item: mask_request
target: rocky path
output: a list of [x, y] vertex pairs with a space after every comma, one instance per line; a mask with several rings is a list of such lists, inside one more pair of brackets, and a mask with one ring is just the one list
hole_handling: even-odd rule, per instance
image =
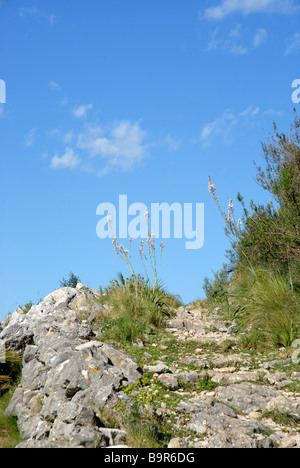
[[[194, 433], [187, 438], [171, 440], [170, 446], [215, 447], [247, 447], [251, 448], [300, 447], [300, 367], [293, 364], [292, 359], [283, 359], [273, 354], [265, 355], [255, 355], [234, 350], [239, 336], [236, 324], [229, 324], [222, 320], [221, 309], [216, 309], [212, 315], [202, 309], [191, 309], [182, 307], [176, 311], [176, 316], [167, 322], [167, 331], [181, 345], [177, 358], [170, 361], [167, 354], [161, 359], [150, 366], [145, 366], [146, 371], [153, 373], [153, 382], [158, 381], [173, 393], [177, 393], [181, 399], [176, 408], [177, 414], [184, 414], [188, 416], [184, 428]], [[166, 418], [169, 412], [165, 410]]]

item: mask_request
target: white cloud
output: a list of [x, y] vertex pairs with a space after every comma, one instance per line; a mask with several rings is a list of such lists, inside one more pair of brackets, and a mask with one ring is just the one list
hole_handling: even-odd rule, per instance
[[215, 51], [219, 49], [223, 51], [232, 55], [244, 55], [248, 53], [248, 49], [239, 42], [241, 34], [240, 29], [242, 28], [238, 24], [234, 29], [230, 30], [226, 37], [218, 37], [218, 30], [213, 31], [211, 35], [211, 39], [207, 46], [206, 51], [210, 52]]
[[92, 104], [89, 104], [85, 105], [80, 105], [79, 107], [75, 108], [74, 108], [72, 112], [74, 117], [80, 119], [80, 118], [84, 118], [89, 110], [93, 109], [93, 105]]
[[223, 114], [223, 115], [217, 118], [213, 121], [204, 125], [201, 132], [200, 137], [197, 141], [206, 144], [210, 143], [213, 138], [217, 136], [222, 136], [226, 142], [227, 141], [231, 131], [237, 124], [238, 120], [232, 112], [227, 109]]
[[60, 130], [56, 128], [53, 129], [48, 131], [47, 130], [46, 134], [48, 137], [52, 137], [59, 136], [60, 134]]
[[200, 14], [200, 17], [209, 20], [222, 20], [231, 15], [238, 13], [246, 16], [251, 14], [262, 13], [269, 13], [290, 14], [299, 11], [299, 6], [296, 5], [294, 0], [223, 0], [219, 5], [210, 7], [205, 10], [204, 14]]
[[70, 131], [66, 133], [63, 137], [63, 142], [66, 144], [71, 144], [73, 142], [75, 135], [73, 130], [70, 130]]
[[250, 105], [249, 107], [239, 114], [239, 117], [251, 117], [256, 115], [259, 114], [261, 108]]
[[266, 29], [261, 28], [259, 29], [258, 29], [253, 39], [253, 44], [255, 48], [257, 48], [259, 47], [267, 40], [268, 34]]
[[264, 114], [262, 115], [274, 116], [278, 117], [282, 117], [284, 116], [284, 112], [282, 111], [278, 111], [271, 108], [272, 109], [268, 109], [262, 113]]
[[300, 50], [300, 33], [295, 33], [291, 38], [287, 39], [286, 44], [285, 56], [291, 54]]
[[[18, 13], [19, 16], [23, 18], [31, 17], [33, 18], [34, 17], [40, 19], [44, 19], [48, 21], [49, 21], [50, 26], [51, 26], [55, 23], [56, 19], [55, 15], [44, 12], [40, 10], [34, 6], [30, 7], [23, 7], [19, 8]], [[1, 8], [1, 4], [0, 2], [0, 6]]]
[[228, 37], [234, 38], [235, 39], [239, 39], [241, 35], [241, 24], [237, 24], [236, 27], [231, 30], [230, 31], [228, 35]]
[[32, 128], [25, 136], [25, 147], [28, 148], [32, 146], [34, 142], [36, 135], [36, 128]]
[[236, 114], [229, 110], [227, 110], [219, 117], [218, 117], [213, 121], [205, 124], [201, 130], [200, 137], [191, 141], [194, 143], [200, 143], [204, 146], [210, 145], [215, 138], [221, 138], [226, 143], [230, 143], [232, 140], [232, 133], [233, 129], [239, 125], [248, 124], [250, 120], [256, 117], [261, 113], [260, 108], [253, 105], [250, 105], [243, 111], [237, 114]]
[[93, 127], [89, 127], [86, 132], [79, 135], [77, 146], [82, 150], [88, 151], [89, 155], [94, 158], [99, 157], [106, 161], [105, 167], [99, 173], [104, 174], [113, 168], [117, 168], [127, 172], [142, 161], [147, 155], [147, 146], [144, 142], [147, 134], [141, 128], [139, 123], [132, 123], [128, 120], [115, 123], [109, 131], [104, 131], [101, 126]]
[[61, 90], [61, 89], [60, 85], [56, 82], [54, 81], [50, 81], [48, 84], [48, 85], [52, 90], [56, 90], [57, 91]]
[[23, 7], [19, 9], [19, 16], [23, 17], [28, 16], [34, 16], [39, 15], [41, 14], [40, 10], [39, 10], [35, 7]]
[[178, 139], [173, 138], [171, 134], [169, 134], [164, 138], [164, 142], [168, 147], [169, 151], [177, 151], [180, 147], [182, 143], [182, 141]]
[[78, 157], [74, 152], [74, 150], [70, 148], [66, 148], [65, 153], [60, 157], [56, 154], [51, 160], [51, 168], [54, 169], [73, 169], [80, 164], [80, 160]]

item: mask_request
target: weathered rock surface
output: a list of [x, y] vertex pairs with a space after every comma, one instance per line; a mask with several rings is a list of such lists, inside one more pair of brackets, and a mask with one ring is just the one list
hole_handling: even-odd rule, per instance
[[[299, 372], [293, 372], [289, 378], [286, 372], [273, 370], [279, 365], [288, 371], [292, 363], [291, 359], [278, 359], [262, 362], [250, 355], [230, 353], [224, 355], [206, 351], [208, 343], [221, 345], [229, 338], [234, 343], [239, 328], [234, 324], [228, 327], [225, 322], [221, 320], [220, 309], [216, 309], [214, 314], [208, 315], [205, 310], [181, 308], [167, 325], [169, 332], [181, 342], [196, 341], [199, 347], [193, 356], [182, 353], [178, 359], [181, 366], [187, 365], [208, 370], [197, 373], [196, 371], [178, 372], [178, 363], [174, 363], [168, 374], [158, 376], [159, 382], [169, 389], [178, 390], [183, 374], [187, 375], [183, 382], [197, 383], [197, 375], [205, 381], [205, 376], [218, 385], [214, 390], [198, 392], [193, 385], [190, 392], [185, 391], [182, 401], [177, 405], [177, 415], [184, 414], [188, 416], [188, 423], [184, 426], [196, 434], [189, 446], [204, 448], [268, 448], [279, 447], [300, 448], [300, 385], [297, 392], [283, 391], [286, 386], [299, 382]], [[271, 419], [272, 414], [292, 419], [292, 426], [288, 427]], [[188, 327], [185, 320], [188, 313]], [[201, 337], [198, 331], [204, 330]], [[205, 345], [203, 350], [200, 345]]]
[[12, 314], [9, 321], [0, 333], [0, 339], [9, 347], [15, 350], [24, 350], [23, 361], [22, 379], [14, 394], [7, 410], [10, 414], [18, 417], [18, 425], [24, 441], [18, 447], [83, 447], [88, 448], [121, 445], [125, 438], [125, 432], [114, 429], [105, 428], [101, 420], [101, 408], [118, 402], [126, 396], [119, 388], [136, 382], [143, 375], [135, 360], [111, 346], [96, 340], [91, 328], [88, 324], [77, 319], [76, 312], [84, 312], [95, 302], [96, 294], [79, 284], [78, 289], [63, 288], [47, 296], [39, 305], [35, 306], [25, 315], [20, 308]]
[[[219, 309], [210, 314], [203, 309], [180, 307], [166, 324], [167, 333], [170, 338], [170, 349], [166, 339], [148, 346], [143, 342], [137, 344], [144, 368], [139, 368], [137, 361], [115, 347], [101, 341], [101, 334], [96, 335], [91, 326], [99, 311], [108, 307], [95, 301], [99, 293], [79, 285], [75, 288], [63, 288], [52, 293], [26, 314], [19, 308], [0, 326], [0, 339], [10, 348], [23, 351], [22, 379], [13, 396], [7, 412], [17, 417], [23, 441], [18, 447], [25, 448], [64, 447], [125, 447], [126, 433], [122, 430], [104, 427], [103, 410], [113, 411], [121, 402], [130, 402], [131, 397], [137, 399], [139, 390], [135, 387], [132, 394], [123, 390], [140, 380], [144, 372], [148, 374], [149, 384], [144, 388], [143, 401], [151, 402], [146, 411], [168, 421], [170, 426], [178, 431], [169, 442], [169, 448], [271, 448], [275, 447], [300, 448], [300, 377], [299, 366], [291, 369], [292, 359], [279, 359], [272, 354], [262, 357], [239, 352], [234, 346], [238, 337], [237, 325], [225, 322]], [[228, 348], [228, 339], [233, 345], [233, 350]]]

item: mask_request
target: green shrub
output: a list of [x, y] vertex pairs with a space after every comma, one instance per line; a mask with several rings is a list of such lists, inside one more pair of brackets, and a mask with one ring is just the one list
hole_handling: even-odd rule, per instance
[[11, 391], [6, 392], [0, 396], [0, 448], [13, 448], [20, 443], [22, 439], [19, 432], [17, 425], [17, 420], [15, 417], [5, 414], [5, 411], [11, 399], [14, 390], [12, 387]]
[[163, 322], [166, 317], [170, 315], [169, 308], [167, 302], [168, 294], [164, 292], [162, 288], [157, 286], [155, 289], [149, 287], [147, 283], [141, 277], [137, 280], [133, 277], [125, 279], [121, 274], [119, 278], [112, 281], [110, 287], [106, 288], [99, 302], [105, 302], [109, 307], [108, 312], [102, 312], [100, 319], [102, 331], [109, 340], [114, 340], [120, 342], [133, 342], [139, 339], [143, 339], [146, 334], [151, 334], [155, 329], [163, 326]]
[[81, 282], [80, 278], [72, 273], [70, 271], [68, 279], [63, 278], [60, 282], [60, 286], [61, 288], [66, 287], [76, 288], [77, 284]]
[[243, 280], [241, 280], [237, 289], [231, 294], [237, 301], [237, 316], [244, 325], [248, 327], [251, 326], [261, 333], [265, 335], [274, 346], [282, 346], [289, 348], [293, 342], [300, 334], [300, 299], [293, 289], [289, 278], [284, 276], [279, 272], [271, 270], [248, 270], [247, 281], [243, 273]]

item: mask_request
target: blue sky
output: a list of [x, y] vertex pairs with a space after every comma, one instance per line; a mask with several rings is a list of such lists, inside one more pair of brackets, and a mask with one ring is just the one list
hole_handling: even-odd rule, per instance
[[[256, 185], [253, 161], [264, 162], [260, 142], [266, 140], [275, 120], [281, 131], [288, 131], [293, 119], [292, 82], [300, 77], [300, 3], [292, 0], [216, 0], [212, 1], [180, 0], [0, 0], [0, 78], [6, 82], [6, 104], [0, 104], [0, 221], [0, 254], [1, 258], [0, 307], [2, 317], [30, 300], [37, 301], [57, 288], [62, 277], [73, 271], [88, 287], [106, 286], [119, 270], [127, 274], [116, 256], [110, 239], [101, 240], [96, 235], [96, 208], [100, 203], [109, 202], [118, 207], [119, 195], [127, 194], [129, 204], [139, 202], [148, 206], [152, 203], [205, 203], [205, 243], [201, 250], [185, 250], [185, 239], [167, 239], [160, 274], [161, 278], [170, 291], [181, 295], [186, 303], [203, 296], [203, 278], [221, 267], [229, 244], [224, 234], [224, 224], [208, 191], [207, 176], [212, 176], [225, 211], [229, 200], [241, 192], [245, 198], [265, 203], [269, 197]], [[135, 256], [136, 270], [143, 270]], [[138, 250], [138, 240], [132, 248]]]

